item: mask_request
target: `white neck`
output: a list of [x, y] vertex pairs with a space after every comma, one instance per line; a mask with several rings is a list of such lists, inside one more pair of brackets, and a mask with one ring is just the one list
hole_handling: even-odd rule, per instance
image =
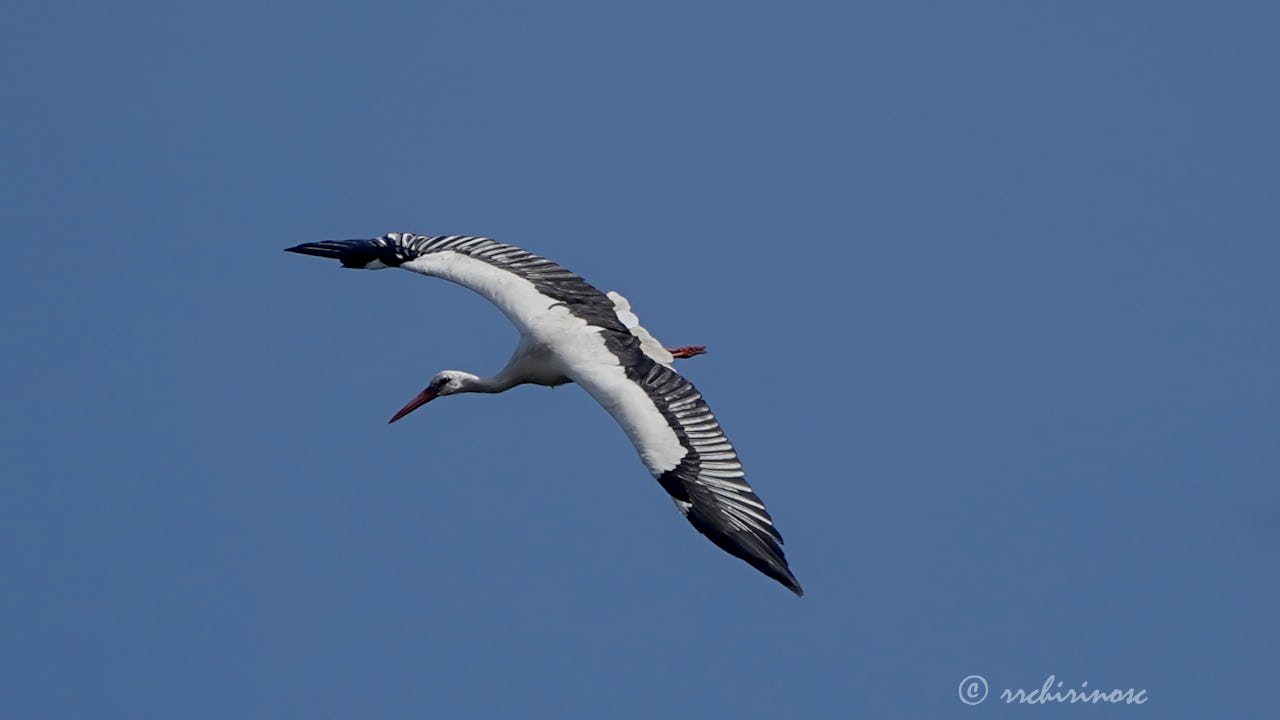
[[527, 381], [517, 377], [512, 373], [504, 371], [493, 377], [481, 377], [468, 373], [457, 371], [461, 376], [460, 388], [452, 394], [469, 393], [500, 393]]

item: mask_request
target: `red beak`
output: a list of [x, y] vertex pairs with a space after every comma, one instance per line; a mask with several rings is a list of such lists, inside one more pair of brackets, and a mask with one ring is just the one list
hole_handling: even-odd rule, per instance
[[431, 388], [427, 388], [407, 404], [400, 410], [389, 420], [389, 424], [393, 423], [407, 415], [416, 409], [434, 399], [437, 395], [437, 391]]

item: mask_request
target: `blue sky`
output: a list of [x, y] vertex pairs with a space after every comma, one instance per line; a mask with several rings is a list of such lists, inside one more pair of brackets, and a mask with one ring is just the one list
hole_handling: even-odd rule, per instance
[[[9, 718], [548, 717], [1271, 717], [1280, 589], [1280, 338], [1276, 335], [1280, 98], [1274, 8], [1264, 3], [632, 3], [205, 4], [20, 3], [3, 22], [4, 403], [0, 404], [0, 709]], [[392, 232], [485, 234], [544, 255], [631, 299], [644, 324], [669, 345], [707, 344], [711, 354], [681, 364], [715, 410], [784, 534], [792, 567], [809, 594], [801, 600], [705, 541], [681, 519], [608, 416], [574, 386], [440, 400], [392, 427], [385, 420], [443, 367], [490, 373], [504, 364], [517, 336], [497, 311], [463, 289], [400, 272], [360, 273], [280, 251], [301, 242]], [[999, 690], [1039, 688], [1051, 673], [1067, 687], [1145, 688], [1147, 705], [1122, 707], [1004, 706]], [[985, 676], [992, 695], [976, 708], [959, 702], [958, 683], [970, 674]]]

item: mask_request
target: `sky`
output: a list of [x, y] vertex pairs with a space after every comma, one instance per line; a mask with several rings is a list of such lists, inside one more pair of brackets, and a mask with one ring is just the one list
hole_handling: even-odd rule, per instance
[[[1106, 2], [1054, 3], [156, 3], [17, 2], [0, 25], [4, 349], [0, 357], [0, 714], [7, 718], [428, 718], [1273, 717], [1280, 642], [1280, 335], [1277, 330], [1280, 14], [1272, 3]], [[395, 232], [486, 235], [545, 256], [630, 299], [645, 326], [669, 346], [706, 345], [710, 352], [678, 366], [704, 393], [774, 517], [806, 596], [799, 598], [704, 540], [681, 518], [610, 417], [574, 386], [442, 399], [390, 427], [385, 421], [443, 368], [492, 374], [507, 361], [517, 335], [497, 310], [463, 288], [400, 271], [359, 272], [281, 250], [305, 242]], [[1147, 702], [1083, 707], [1000, 698], [1049, 689], [1132, 689]]]

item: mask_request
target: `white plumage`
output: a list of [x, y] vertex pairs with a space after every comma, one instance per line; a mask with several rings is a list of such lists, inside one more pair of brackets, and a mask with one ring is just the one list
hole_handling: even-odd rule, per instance
[[581, 386], [617, 420], [636, 448], [644, 464], [694, 527], [723, 549], [743, 559], [798, 594], [803, 592], [789, 569], [780, 545], [782, 540], [762, 502], [746, 482], [735, 451], [695, 387], [671, 368], [675, 359], [702, 353], [700, 346], [669, 351], [644, 328], [625, 297], [616, 292], [602, 293], [559, 265], [515, 247], [486, 238], [467, 236], [424, 236], [395, 233], [372, 239], [309, 243], [287, 249], [292, 252], [339, 259], [344, 266], [365, 269], [397, 267], [455, 282], [476, 292], [498, 307], [521, 333], [520, 343], [504, 370], [487, 379], [453, 369], [436, 374], [426, 389], [392, 418], [393, 422], [436, 397], [471, 392], [498, 392], [526, 383], [552, 386], [572, 382]]

